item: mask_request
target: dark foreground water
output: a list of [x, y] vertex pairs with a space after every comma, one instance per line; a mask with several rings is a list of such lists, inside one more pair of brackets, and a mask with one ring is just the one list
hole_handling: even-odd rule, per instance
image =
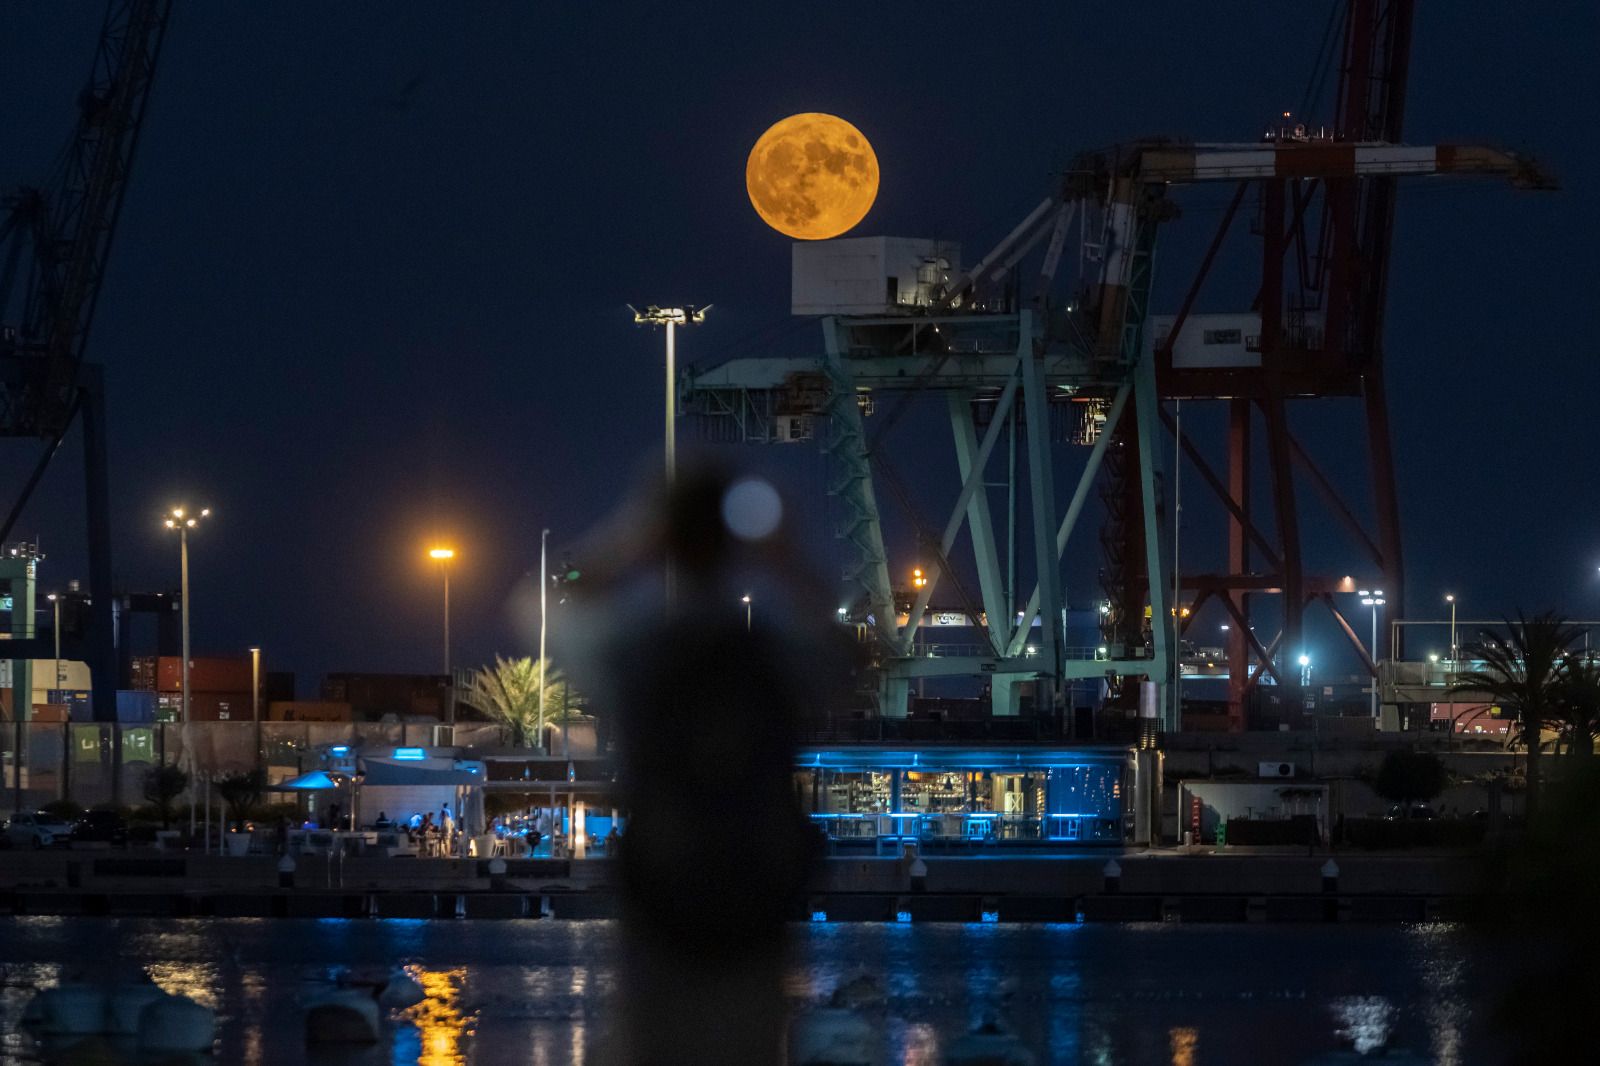
[[[1455, 925], [878, 925], [818, 924], [798, 927], [788, 990], [798, 1005], [822, 1000], [841, 980], [866, 971], [881, 978], [888, 998], [873, 1014], [883, 1022], [886, 1063], [935, 1065], [943, 1047], [986, 1011], [998, 1007], [1043, 1063], [1129, 1064], [1306, 1063], [1331, 1053], [1390, 1049], [1378, 1062], [1495, 1063], [1504, 1050], [1486, 1024], [1487, 1006], [1504, 977], [1504, 955]], [[164, 987], [215, 1007], [222, 1021], [216, 1063], [253, 1065], [303, 1062], [427, 1064], [498, 1063], [563, 1066], [595, 1061], [616, 977], [614, 923], [561, 921], [188, 920], [0, 918], [0, 1064], [46, 1062], [16, 1023], [33, 988], [94, 974], [113, 960], [142, 966]], [[298, 1001], [343, 965], [377, 966], [409, 963], [430, 998], [393, 1022], [389, 1040], [368, 1052], [318, 1056], [304, 1048]]]

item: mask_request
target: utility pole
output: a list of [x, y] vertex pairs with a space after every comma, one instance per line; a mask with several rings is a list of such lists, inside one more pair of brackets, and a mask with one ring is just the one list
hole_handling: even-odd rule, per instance
[[252, 660], [252, 682], [251, 699], [252, 719], [254, 726], [254, 739], [257, 773], [260, 774], [264, 768], [264, 754], [262, 744], [262, 731], [259, 702], [260, 692], [260, 646], [254, 646], [249, 649]]
[[547, 565], [547, 544], [549, 528], [541, 530], [540, 577], [539, 689], [538, 699], [539, 731], [538, 736], [540, 749], [545, 747], [545, 698], [547, 667], [546, 662], [547, 596], [550, 580]]

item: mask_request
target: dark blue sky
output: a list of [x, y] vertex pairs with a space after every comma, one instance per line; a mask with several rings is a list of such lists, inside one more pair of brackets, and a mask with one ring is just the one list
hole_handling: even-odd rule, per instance
[[[604, 515], [658, 447], [659, 337], [632, 327], [624, 302], [715, 302], [712, 322], [682, 344], [687, 358], [739, 352], [742, 339], [787, 324], [789, 242], [757, 220], [742, 190], [745, 153], [767, 124], [797, 110], [835, 111], [873, 140], [884, 176], [878, 203], [857, 232], [954, 238], [978, 254], [1025, 214], [1076, 150], [1148, 134], [1246, 140], [1303, 94], [1329, 4], [1308, 3], [643, 5], [177, 4], [92, 343], [109, 376], [118, 582], [147, 589], [176, 583], [176, 555], [156, 516], [183, 497], [218, 509], [194, 550], [196, 652], [232, 652], [256, 641], [307, 684], [327, 669], [432, 669], [438, 657], [438, 587], [419, 555], [431, 535], [451, 536], [463, 552], [454, 587], [459, 662], [520, 649], [503, 609], [511, 585], [536, 562], [540, 526], [561, 545]], [[1600, 616], [1600, 487], [1591, 414], [1600, 383], [1593, 333], [1597, 9], [1589, 4], [1515, 5], [1478, 1], [1423, 5], [1417, 21], [1406, 139], [1482, 141], [1533, 152], [1564, 181], [1560, 194], [1519, 193], [1495, 184], [1437, 186], [1401, 197], [1387, 340], [1413, 615], [1427, 614], [1448, 586], [1473, 614], [1549, 606]], [[32, 2], [0, 8], [0, 187], [38, 178], [63, 143], [99, 25], [99, 5]], [[45, 541], [47, 586], [82, 573], [76, 452], [65, 450], [49, 488], [19, 530]], [[815, 450], [742, 452], [806, 505], [808, 540], [830, 553]], [[1166, 307], [1174, 305], [1213, 219], [1214, 192], [1175, 226], [1158, 274]], [[1356, 421], [1316, 415], [1306, 429], [1343, 480], [1363, 459]], [[948, 438], [898, 436], [902, 471], [949, 477]], [[1317, 531], [1315, 568], [1345, 573], [1353, 556]], [[1093, 552], [1069, 562], [1069, 588], [1090, 588]], [[809, 326], [788, 333], [782, 352], [804, 350], [819, 335]], [[12, 483], [26, 456], [8, 445], [0, 474]], [[1301, 492], [1313, 531], [1327, 523], [1306, 489]]]

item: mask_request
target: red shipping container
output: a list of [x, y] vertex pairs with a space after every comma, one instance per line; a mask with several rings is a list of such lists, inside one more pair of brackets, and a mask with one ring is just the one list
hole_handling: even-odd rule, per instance
[[[251, 687], [251, 663], [249, 658], [229, 658], [208, 657], [192, 659], [190, 663], [190, 694], [201, 692], [227, 693], [238, 692], [248, 693]], [[159, 661], [158, 684], [160, 691], [182, 691], [182, 658], [163, 656]]]
[[[250, 696], [248, 692], [198, 692], [191, 689], [190, 700], [190, 722], [214, 722], [218, 721], [247, 722], [252, 720]], [[170, 698], [175, 708], [181, 708], [181, 693], [163, 693]]]

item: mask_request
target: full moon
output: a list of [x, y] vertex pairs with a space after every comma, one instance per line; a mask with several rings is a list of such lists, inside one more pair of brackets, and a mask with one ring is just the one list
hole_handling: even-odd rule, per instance
[[848, 121], [825, 113], [800, 113], [775, 123], [759, 138], [748, 157], [746, 175], [748, 195], [756, 211], [767, 224], [790, 237], [806, 240], [828, 239], [847, 232], [865, 217], [875, 200], [879, 182], [879, 168], [876, 155], [864, 135]]

